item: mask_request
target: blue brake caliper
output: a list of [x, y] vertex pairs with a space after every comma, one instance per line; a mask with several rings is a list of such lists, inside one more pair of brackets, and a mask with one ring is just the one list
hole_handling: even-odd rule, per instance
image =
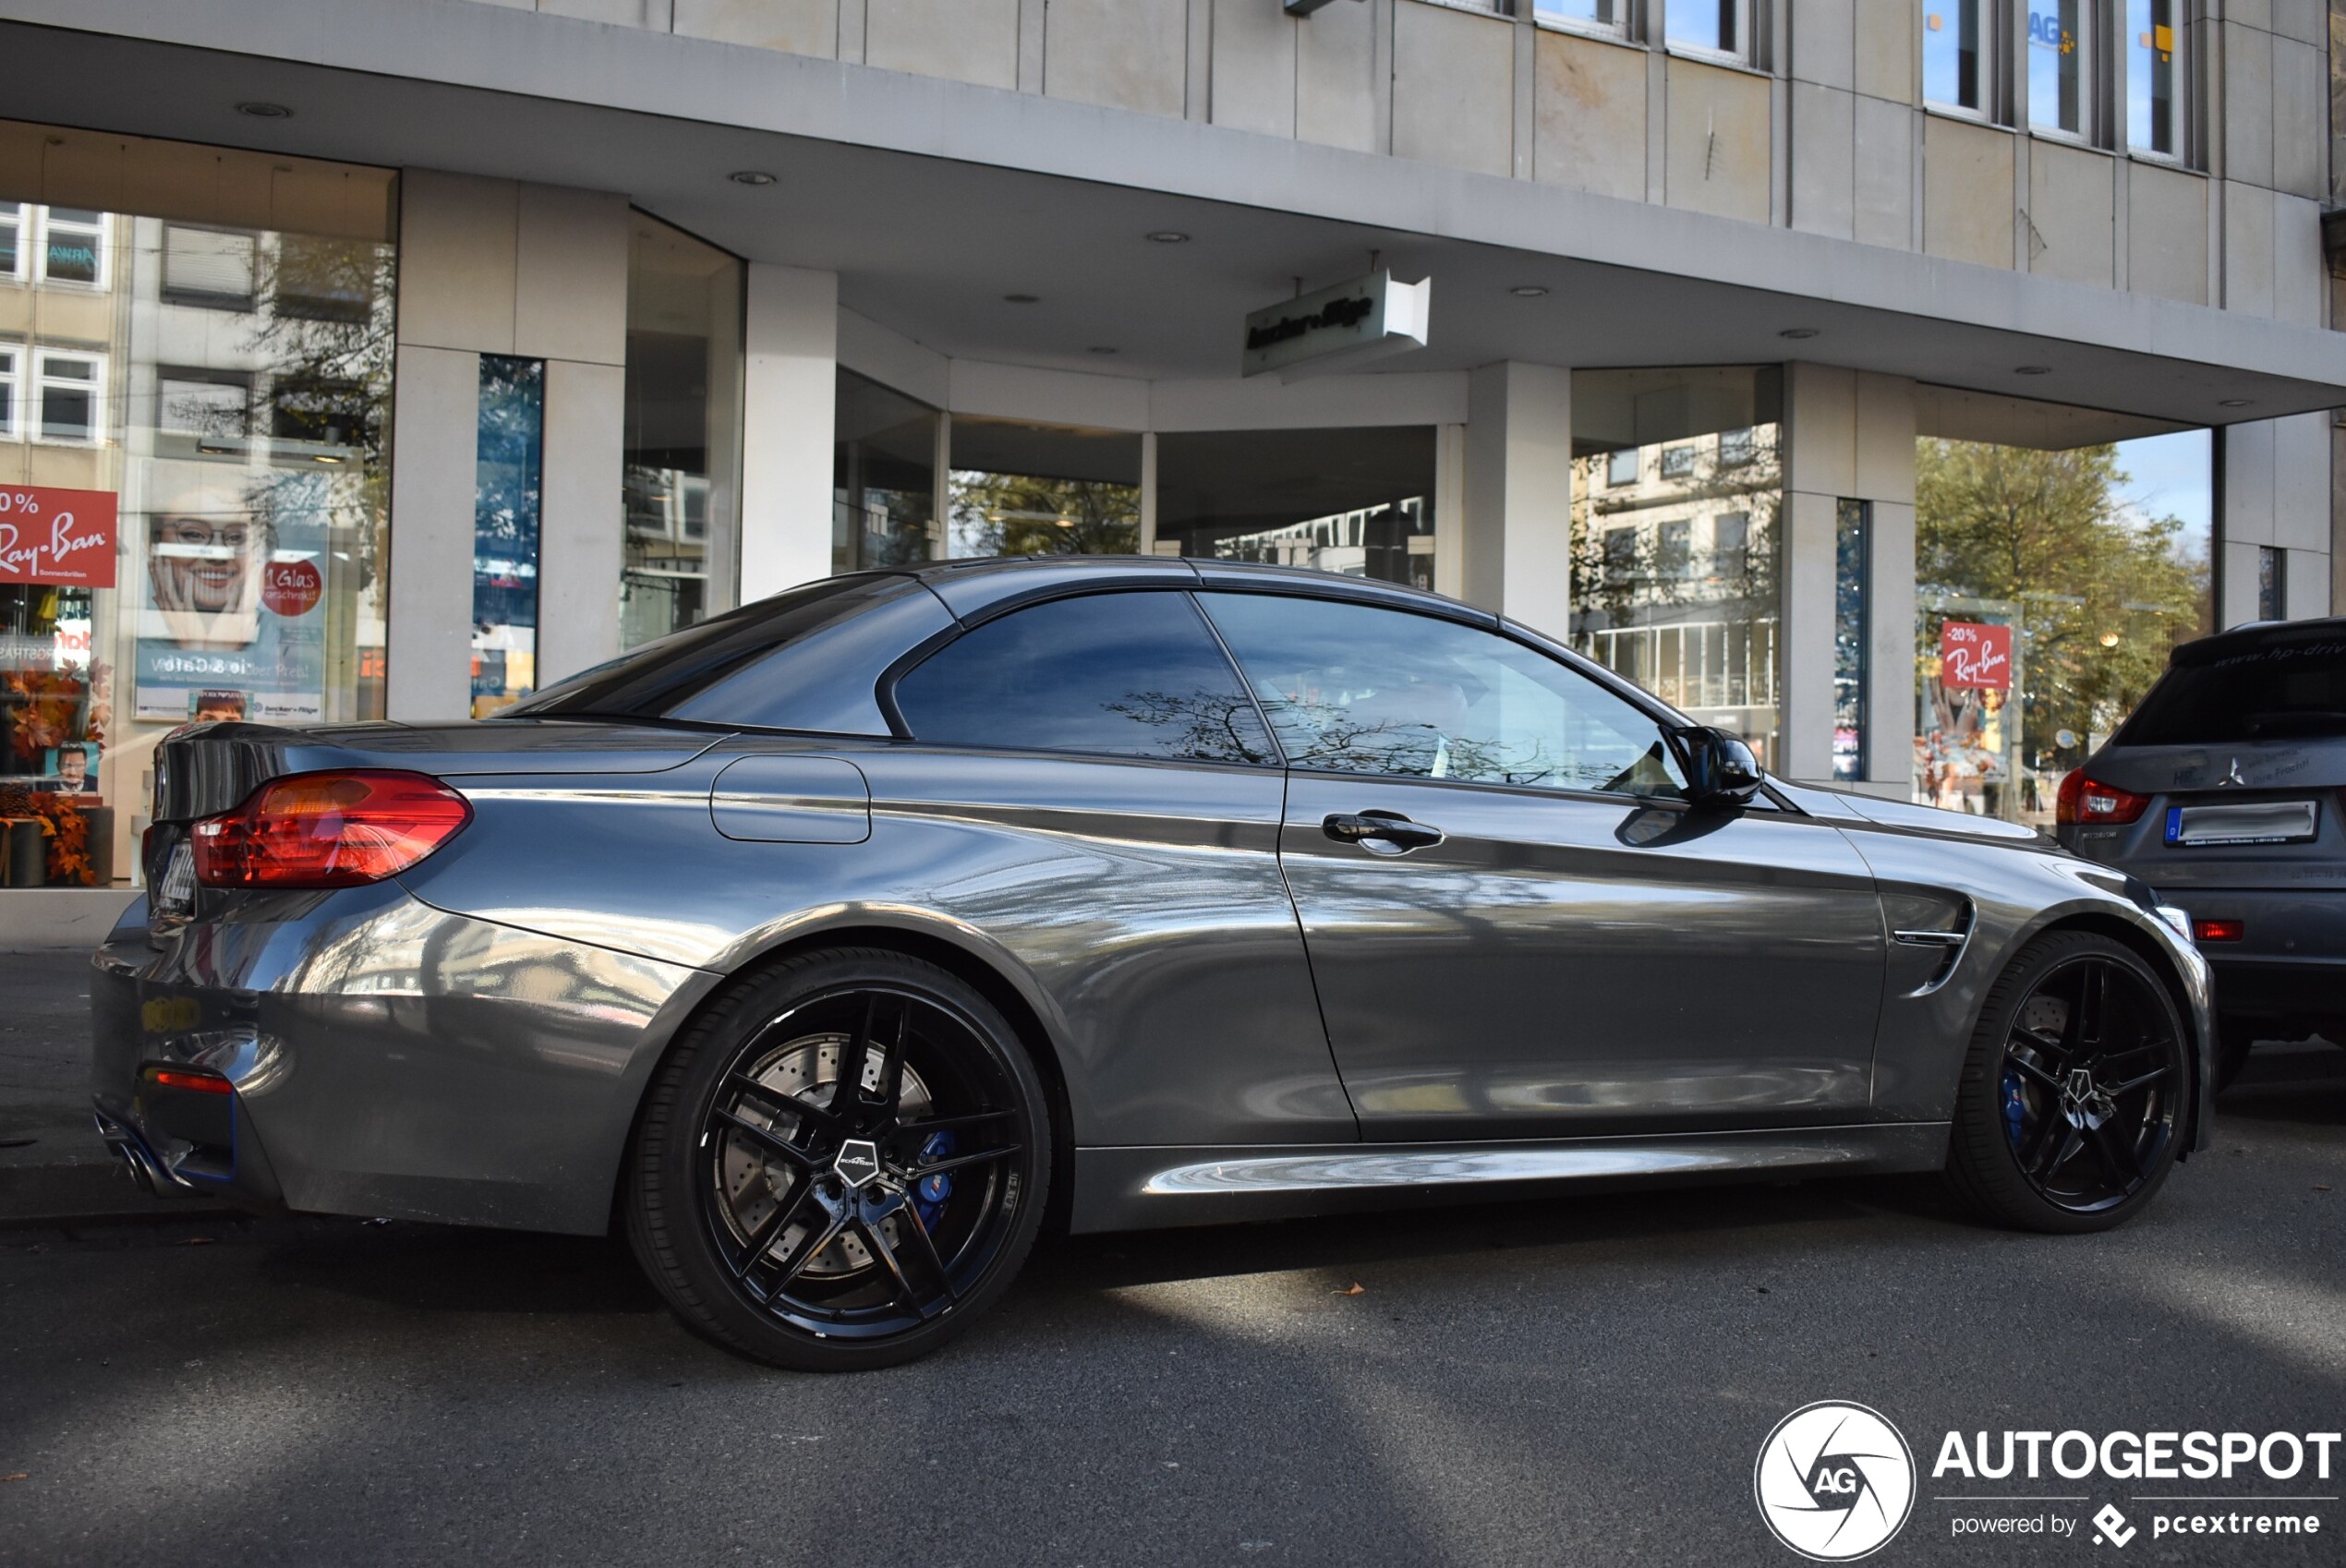
[[2024, 1098], [2022, 1079], [2017, 1070], [2008, 1069], [2002, 1079], [2004, 1117], [2007, 1125], [2008, 1137], [2013, 1148], [2018, 1151], [2022, 1146], [2026, 1108]]
[[[952, 1176], [949, 1172], [927, 1176], [916, 1184], [914, 1190], [915, 1207], [924, 1226], [934, 1229], [952, 1191]], [[921, 1164], [949, 1156], [958, 1148], [954, 1134], [949, 1130], [933, 1133], [921, 1146], [918, 1157]]]

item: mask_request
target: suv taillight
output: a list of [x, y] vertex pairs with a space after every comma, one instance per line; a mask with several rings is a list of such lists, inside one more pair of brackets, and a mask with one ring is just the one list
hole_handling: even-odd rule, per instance
[[298, 889], [349, 887], [376, 882], [407, 870], [436, 850], [471, 820], [471, 809], [463, 797], [438, 780], [417, 773], [370, 770], [295, 775], [269, 781], [232, 812], [197, 822], [191, 835], [196, 879], [207, 887]]
[[2081, 768], [2066, 774], [2059, 790], [2056, 807], [2056, 824], [2130, 824], [2137, 820], [2150, 804], [2151, 798], [2091, 779]]

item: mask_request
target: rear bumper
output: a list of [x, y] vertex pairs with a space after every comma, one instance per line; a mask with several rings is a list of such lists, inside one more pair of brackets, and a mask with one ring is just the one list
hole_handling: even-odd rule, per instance
[[[199, 1196], [255, 1208], [405, 1218], [591, 1234], [604, 1231], [634, 1106], [668, 1038], [718, 977], [697, 971], [572, 944], [434, 909], [389, 886], [261, 900], [230, 919], [150, 933], [135, 908], [96, 953], [92, 989], [92, 1095], [101, 1132], [132, 1171], [164, 1196]], [[228, 1094], [157, 1088], [145, 1067], [200, 1067], [229, 1080]]]
[[2194, 918], [2242, 921], [2244, 934], [2239, 942], [2208, 942], [2199, 948], [2213, 974], [2215, 1008], [2221, 1019], [2280, 1020], [2346, 1018], [2346, 891], [2161, 889], [2161, 899], [2185, 909]]

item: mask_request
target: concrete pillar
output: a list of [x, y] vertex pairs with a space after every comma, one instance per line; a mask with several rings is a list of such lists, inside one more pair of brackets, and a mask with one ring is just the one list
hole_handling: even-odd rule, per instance
[[541, 687], [616, 653], [623, 517], [621, 476], [629, 214], [624, 197], [411, 169], [403, 175], [393, 426], [387, 710], [392, 718], [429, 723], [470, 715], [471, 584], [480, 356], [490, 354], [546, 362], [537, 677]]
[[2228, 627], [2257, 619], [2260, 551], [2267, 547], [2285, 550], [2288, 597], [2284, 610], [2290, 620], [2328, 615], [2332, 608], [2331, 416], [2318, 413], [2232, 426], [2218, 430], [2219, 488], [2219, 624]]
[[1915, 416], [1911, 380], [1822, 366], [1797, 363], [1785, 367], [1785, 405], [1781, 440], [1785, 491], [1782, 570], [1783, 771], [1798, 780], [1831, 781], [1832, 766], [1836, 611], [1836, 547], [1840, 502], [1845, 499], [1868, 502], [1871, 516], [1865, 786], [1877, 792], [1903, 796], [1910, 789], [1915, 713], [1913, 643], [1915, 614]]
[[837, 274], [754, 262], [747, 268], [740, 596], [744, 603], [830, 573], [833, 457], [838, 344]]
[[1471, 372], [1463, 447], [1462, 515], [1457, 532], [1458, 579], [1441, 583], [1442, 558], [1437, 554], [1437, 586], [1478, 606], [1499, 612], [1560, 641], [1568, 634], [1570, 604], [1571, 375], [1563, 368], [1504, 361]]

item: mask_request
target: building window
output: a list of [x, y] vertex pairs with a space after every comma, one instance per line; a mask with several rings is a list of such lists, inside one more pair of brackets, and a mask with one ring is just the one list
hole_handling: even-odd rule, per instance
[[2257, 604], [2256, 618], [2261, 621], [2279, 621], [2287, 619], [2287, 555], [2284, 549], [2273, 547], [2258, 547]]
[[2126, 0], [2128, 32], [2126, 54], [2127, 140], [2132, 150], [2180, 159], [2185, 156], [2189, 31], [2183, 13], [2184, 0]]
[[1870, 505], [1866, 501], [1844, 499], [1837, 504], [1835, 573], [1833, 778], [1847, 782], [1867, 778], [1867, 697], [1869, 674]]
[[1170, 433], [1158, 438], [1155, 549], [1160, 553], [1301, 566], [1370, 579], [1435, 587], [1436, 516], [1433, 505], [1436, 434], [1433, 426]]
[[0, 440], [22, 440], [24, 380], [23, 371], [23, 348], [13, 344], [0, 344]]
[[44, 210], [40, 254], [40, 275], [42, 282], [103, 288], [106, 285], [106, 219], [103, 213], [79, 209], [54, 207]]
[[1742, 59], [1749, 54], [1749, 0], [1669, 0], [1665, 6], [1666, 42], [1672, 47]]
[[[1730, 730], [1749, 741], [1765, 765], [1775, 766], [1780, 721], [1778, 633], [1781, 619], [1777, 547], [1782, 480], [1778, 454], [1782, 374], [1773, 368], [1577, 371], [1572, 387], [1574, 478], [1571, 510], [1570, 644], [1703, 722]], [[1636, 476], [1630, 485], [1598, 484], [1617, 471]]]
[[249, 452], [252, 392], [251, 377], [229, 371], [171, 368], [158, 370], [154, 426], [158, 438], [158, 452], [175, 449], [175, 454], [193, 453], [212, 457], [244, 456]]
[[623, 464], [625, 528], [620, 621], [622, 647], [630, 648], [687, 627], [734, 603], [745, 267], [737, 258], [646, 215], [632, 214]]
[[30, 217], [29, 205], [19, 202], [0, 202], [0, 280], [22, 283], [26, 277], [29, 254], [27, 237]]
[[2094, 130], [2093, 94], [2095, 83], [2093, 0], [2028, 0], [2028, 123], [2039, 131], [2056, 131], [2065, 136], [2091, 136]]
[[483, 355], [480, 367], [476, 481], [471, 700], [474, 718], [489, 718], [535, 690], [542, 488], [545, 363], [540, 360]]
[[1533, 14], [1536, 20], [1565, 25], [1575, 29], [1619, 35], [1625, 32], [1627, 0], [1534, 0]]
[[1985, 0], [1922, 0], [1925, 99], [1933, 105], [1985, 114], [1988, 108], [1987, 52], [1983, 46], [1989, 23]]
[[104, 359], [98, 355], [42, 349], [36, 354], [32, 402], [36, 415], [34, 435], [37, 440], [53, 443], [94, 444], [104, 436]]
[[938, 411], [843, 368], [837, 380], [834, 462], [833, 571], [843, 572], [921, 562], [941, 554], [937, 513], [937, 482], [941, 416]]
[[1639, 478], [1639, 448], [1629, 447], [1609, 453], [1605, 463], [1605, 481], [1608, 488], [1634, 485]]
[[253, 309], [256, 274], [256, 239], [251, 234], [167, 224], [163, 227], [162, 291], [167, 302], [244, 313]]

